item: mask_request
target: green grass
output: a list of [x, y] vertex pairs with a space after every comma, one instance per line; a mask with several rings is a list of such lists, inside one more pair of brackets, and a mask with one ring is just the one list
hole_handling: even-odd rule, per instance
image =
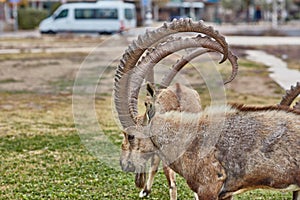
[[12, 83], [21, 82], [17, 80], [12, 78], [10, 78], [6, 79], [0, 80], [0, 84], [8, 83]]
[[[10, 137], [1, 137], [1, 146], [0, 151], [1, 155], [0, 176], [0, 198], [3, 199], [105, 199], [138, 199], [138, 194], [139, 190], [135, 188], [132, 174], [122, 172], [111, 168], [94, 157], [88, 152], [82, 144], [76, 132], [55, 136], [47, 134], [29, 137], [28, 136]], [[168, 190], [167, 183], [163, 174], [159, 172], [156, 179], [150, 199], [168, 199]], [[237, 199], [289, 199], [287, 195], [271, 192], [253, 191], [236, 198]], [[192, 193], [187, 187], [183, 179], [178, 178], [179, 199], [192, 199]]]
[[[124, 173], [120, 169], [110, 168], [109, 163], [105, 163], [98, 159], [88, 151], [81, 141], [74, 124], [71, 108], [71, 98], [64, 96], [58, 96], [31, 94], [11, 94], [1, 93], [0, 105], [5, 103], [12, 105], [13, 109], [3, 110], [0, 119], [0, 199], [118, 199], [127, 200], [138, 199], [139, 189], [135, 188], [134, 181], [134, 175], [130, 173]], [[120, 130], [116, 125], [111, 114], [111, 100], [108, 96], [96, 101], [99, 118], [99, 122], [105, 129], [104, 131], [106, 135], [110, 135], [110, 139], [119, 146], [121, 139]], [[167, 182], [162, 172], [160, 170], [155, 180], [151, 196], [147, 199], [154, 200], [169, 199]], [[265, 200], [278, 199], [291, 199], [291, 194], [285, 194], [255, 190], [235, 197], [235, 199], [261, 199]], [[179, 177], [177, 179], [179, 199], [193, 199], [193, 195], [183, 179]], [[28, 107], [29, 104], [36, 106]]]
[[[1, 154], [3, 158], [1, 162], [1, 179], [0, 184], [2, 189], [0, 193], [2, 197], [9, 199], [39, 199], [44, 198], [49, 199], [101, 199], [107, 197], [112, 197], [118, 195], [122, 195], [122, 185], [127, 185], [131, 183], [130, 179], [130, 175], [111, 169], [107, 166], [91, 156], [81, 143], [78, 136], [75, 132], [68, 135], [61, 135], [57, 136], [47, 135], [43, 135], [31, 137], [6, 138], [2, 138], [2, 144], [6, 144], [1, 148]], [[111, 193], [112, 187], [120, 187], [120, 190], [116, 189], [115, 193]]]
[[[110, 168], [109, 163], [105, 163], [98, 159], [88, 151], [81, 141], [74, 124], [71, 108], [71, 98], [62, 96], [42, 96], [34, 94], [11, 94], [1, 93], [0, 104], [10, 104], [14, 109], [3, 110], [0, 119], [0, 159], [0, 199], [129, 199], [138, 199], [139, 189], [135, 188], [134, 181], [134, 175], [130, 173], [125, 173], [118, 169]], [[110, 106], [110, 98], [97, 101], [97, 106], [102, 109], [100, 123], [106, 126], [105, 134], [111, 135], [110, 139], [117, 144], [118, 150], [121, 139], [121, 136], [118, 128], [112, 120]], [[156, 180], [151, 199], [167, 199], [168, 195], [168, 190], [167, 183], [163, 174], [159, 172]], [[191, 197], [192, 193], [187, 187], [183, 179], [179, 179], [178, 183], [181, 191], [180, 193], [181, 199], [186, 199]], [[29, 104], [41, 105], [30, 108], [25, 106]]]
[[75, 53], [49, 53], [45, 52], [37, 53], [25, 52], [21, 52], [17, 54], [1, 54], [0, 57], [0, 61], [15, 60], [30, 60], [38, 58], [41, 59], [51, 59], [55, 58], [55, 59], [59, 58], [63, 59], [72, 56], [75, 58], [73, 59], [82, 59], [88, 54], [86, 53], [79, 53], [81, 52]]
[[[140, 190], [134, 186], [134, 174], [122, 172], [119, 168], [111, 168], [111, 164], [100, 159], [86, 149], [79, 136], [74, 121], [72, 111], [72, 96], [66, 94], [62, 95], [58, 93], [52, 94], [38, 94], [34, 92], [13, 92], [0, 92], [0, 199], [107, 199], [126, 200], [139, 199], [138, 195]], [[111, 105], [111, 99], [110, 94], [102, 95], [98, 94], [95, 105], [99, 124], [103, 129], [104, 133], [119, 151], [122, 136], [113, 116]], [[227, 89], [226, 94], [229, 102], [266, 105], [279, 103], [280, 96], [277, 98], [252, 94], [242, 94]], [[262, 190], [256, 190], [235, 196], [235, 200], [291, 200], [291, 193], [284, 193]], [[160, 169], [156, 177], [149, 200], [169, 200], [168, 188], [166, 179]], [[241, 67], [240, 76], [267, 76], [266, 66], [254, 64], [241, 58], [240, 63]], [[182, 200], [193, 199], [193, 194], [183, 179], [177, 175], [178, 199]], [[59, 91], [70, 91], [73, 82], [70, 78], [49, 83], [54, 88]], [[209, 105], [210, 99], [205, 84], [192, 85], [200, 94], [203, 105]], [[227, 62], [227, 66], [220, 66], [223, 75], [227, 78], [230, 73], [230, 67]], [[31, 59], [24, 54], [9, 59]], [[90, 84], [92, 80], [88, 80], [79, 84]], [[14, 82], [14, 80], [6, 80], [2, 82]], [[273, 83], [268, 83], [271, 87], [275, 87]], [[279, 88], [276, 93], [283, 93]], [[0, 60], [5, 58], [0, 56]]]

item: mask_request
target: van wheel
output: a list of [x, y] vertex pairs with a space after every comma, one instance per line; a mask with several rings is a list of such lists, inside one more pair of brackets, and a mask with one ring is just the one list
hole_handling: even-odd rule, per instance
[[51, 30], [48, 31], [41, 31], [41, 34], [55, 34], [57, 33]]
[[50, 31], [49, 29], [48, 34], [56, 34], [56, 32], [51, 30]]
[[98, 32], [99, 35], [112, 35], [114, 33], [110, 32], [105, 32], [107, 31], [103, 32]]

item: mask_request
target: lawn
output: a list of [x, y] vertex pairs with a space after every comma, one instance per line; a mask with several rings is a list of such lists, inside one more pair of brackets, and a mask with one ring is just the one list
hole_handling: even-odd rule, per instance
[[[74, 124], [72, 113], [72, 103], [71, 96], [30, 94], [12, 94], [2, 93], [0, 102], [1, 106], [0, 127], [1, 127], [0, 142], [0, 153], [1, 157], [0, 162], [0, 199], [129, 199], [138, 199], [138, 194], [139, 190], [135, 188], [133, 174], [121, 172], [119, 168], [111, 168], [109, 163], [103, 161], [88, 151], [81, 141]], [[110, 112], [111, 100], [109, 96], [96, 101], [97, 108], [99, 109], [99, 124], [109, 124], [103, 133], [116, 136], [112, 137], [112, 143], [119, 145], [121, 139], [118, 128], [112, 121], [112, 117], [108, 115]], [[291, 194], [287, 193], [276, 193], [267, 191], [253, 191], [242, 195], [236, 196], [235, 199], [291, 199]], [[156, 177], [152, 193], [149, 199], [168, 199], [168, 185], [161, 170]], [[178, 187], [179, 199], [192, 199], [193, 195], [182, 178], [178, 177]]]
[[[122, 172], [116, 164], [118, 157], [114, 157], [114, 162], [110, 163], [106, 156], [110, 155], [106, 150], [115, 148], [118, 154], [122, 138], [121, 131], [114, 117], [111, 95], [107, 92], [95, 97], [95, 106], [97, 113], [97, 120], [103, 132], [92, 133], [107, 139], [109, 143], [104, 144], [99, 141], [91, 141], [94, 146], [91, 152], [91, 146], [86, 146], [81, 134], [78, 134], [77, 124], [74, 123], [72, 108], [72, 92], [73, 79], [68, 76], [62, 76], [48, 83], [50, 88], [54, 88], [59, 92], [51, 92], [52, 90], [45, 92], [31, 90], [29, 91], [0, 90], [0, 199], [108, 199], [127, 200], [138, 199], [139, 189], [135, 188], [133, 174]], [[266, 67], [252, 63], [244, 59], [240, 59], [240, 74], [233, 86], [226, 89], [227, 101], [256, 105], [268, 105], [278, 103], [283, 92], [268, 76]], [[291, 200], [291, 193], [256, 190], [235, 196], [235, 199], [244, 199], [269, 200], [273, 199], [284, 200]], [[149, 200], [160, 200], [169, 199], [168, 188], [166, 179], [160, 169], [155, 180]], [[178, 200], [193, 199], [193, 194], [189, 189], [183, 179], [177, 176]], [[202, 82], [191, 85], [200, 93], [203, 105], [208, 105], [210, 100], [207, 89]], [[239, 81], [243, 79], [251, 80], [257, 77], [263, 82], [262, 86], [268, 93], [262, 91], [263, 95], [251, 92], [250, 84], [257, 84], [253, 81]], [[9, 56], [10, 61], [15, 60], [21, 64], [28, 55]], [[11, 78], [5, 78], [0, 84], [6, 85], [23, 82]], [[193, 73], [191, 69], [187, 68], [186, 73]], [[110, 144], [112, 148], [101, 148]], [[228, 75], [226, 67], [223, 72]], [[4, 56], [0, 60], [8, 60]], [[234, 85], [242, 85], [242, 89]], [[34, 56], [30, 55], [30, 59], [34, 59]], [[191, 74], [187, 77], [193, 78]], [[58, 60], [62, 58], [60, 54]]]
[[[139, 190], [134, 187], [134, 175], [129, 173], [124, 173], [119, 169], [111, 168], [108, 163], [104, 163], [88, 151], [82, 143], [73, 122], [71, 97], [29, 94], [11, 94], [1, 93], [1, 116], [0, 153], [1, 157], [0, 164], [0, 199], [116, 199], [137, 199]], [[161, 171], [157, 177], [153, 191], [152, 199], [163, 199], [168, 197], [168, 190], [167, 183]], [[180, 195], [181, 199], [186, 199], [191, 197], [191, 193], [187, 188], [183, 180], [179, 180], [178, 184], [181, 190]], [[109, 98], [96, 103], [101, 107], [105, 105], [110, 109]], [[119, 131], [115, 128], [113, 134], [119, 135]], [[103, 119], [107, 124], [107, 116]], [[112, 132], [109, 130], [103, 130], [106, 132]], [[28, 105], [32, 106], [28, 110]]]

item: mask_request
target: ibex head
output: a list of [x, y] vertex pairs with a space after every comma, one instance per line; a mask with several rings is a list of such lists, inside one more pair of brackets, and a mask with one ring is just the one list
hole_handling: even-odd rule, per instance
[[[197, 50], [190, 55], [186, 57], [187, 62], [184, 61], [176, 63], [163, 80], [161, 85], [166, 88], [178, 71], [191, 59], [202, 54], [213, 51], [223, 54], [222, 62], [227, 59], [231, 62], [233, 71], [227, 83], [233, 80], [237, 73], [237, 58], [229, 51], [228, 46], [223, 36], [222, 36], [211, 27], [207, 27], [201, 22], [194, 22], [190, 19], [177, 20], [170, 23], [166, 23], [161, 27], [142, 36], [132, 43], [126, 51], [121, 60], [115, 75], [115, 97], [114, 99], [119, 118], [124, 130], [124, 138], [122, 146], [122, 154], [120, 163], [123, 170], [134, 172], [141, 173], [147, 160], [152, 154], [156, 152], [156, 148], [149, 137], [151, 135], [147, 131], [148, 124], [155, 112], [159, 113], [172, 110], [181, 110], [181, 98], [169, 89], [163, 90], [157, 94], [152, 93], [153, 101], [151, 104], [146, 103], [146, 111], [145, 115], [139, 117], [137, 107], [138, 95], [143, 81], [147, 75], [152, 72], [154, 65], [167, 56], [179, 50], [190, 48], [197, 48], [202, 47], [201, 51]], [[207, 35], [205, 36], [200, 35], [190, 38], [168, 37], [179, 32], [196, 32]], [[146, 50], [146, 55], [140, 59], [140, 58]], [[190, 97], [191, 101], [194, 101], [195, 97]]]
[[124, 135], [122, 146], [122, 150], [120, 162], [122, 169], [123, 170], [129, 172], [143, 173], [145, 169], [145, 164], [149, 159], [155, 153], [156, 149], [153, 145], [151, 139], [147, 135], [146, 131], [143, 126], [138, 126], [136, 127], [130, 127], [126, 128], [124, 132], [123, 131]]
[[[189, 100], [190, 104], [187, 105], [194, 105], [193, 109], [196, 111], [201, 111], [201, 106], [199, 109], [200, 99], [197, 93], [193, 90], [181, 85], [176, 84], [176, 88], [171, 86], [165, 89], [157, 91], [152, 84], [148, 83], [147, 86], [147, 98], [145, 104], [146, 109], [144, 115], [139, 115], [136, 119], [137, 124], [135, 126], [131, 126], [127, 128], [123, 131], [124, 137], [122, 145], [121, 165], [123, 170], [125, 171], [141, 173], [144, 170], [146, 161], [157, 151], [150, 138], [150, 134], [151, 133], [147, 132], [149, 123], [154, 116], [155, 112], [162, 113], [173, 110], [178, 110], [182, 109], [180, 101], [184, 100], [187, 101], [186, 96], [182, 97], [182, 93], [188, 94], [188, 96], [193, 98]], [[176, 89], [179, 90], [176, 95]]]
[[[128, 127], [123, 131], [124, 136], [122, 144], [122, 151], [120, 161], [121, 166], [123, 171], [134, 172], [142, 174], [145, 172], [145, 164], [149, 159], [155, 153], [156, 149], [153, 145], [146, 128], [150, 121], [153, 117], [155, 113], [155, 108], [154, 103], [156, 96], [156, 92], [154, 87], [151, 83], [147, 83], [147, 95], [146, 99], [144, 103], [146, 108], [144, 115], [138, 116], [136, 119], [137, 125]], [[141, 185], [143, 183], [137, 183], [137, 185]]]

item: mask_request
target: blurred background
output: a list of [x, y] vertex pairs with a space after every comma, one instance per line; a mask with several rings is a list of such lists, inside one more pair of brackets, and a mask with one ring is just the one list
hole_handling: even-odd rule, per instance
[[[251, 24], [255, 23], [260, 24], [269, 23], [274, 28], [280, 25], [292, 22], [300, 19], [300, 0], [125, 0], [123, 1], [135, 4], [137, 16], [137, 26], [150, 25], [159, 21], [169, 21], [174, 18], [189, 17], [195, 20], [202, 20], [219, 24], [229, 23], [234, 24], [246, 23]], [[83, 1], [79, 0], [0, 0], [0, 32], [16, 30], [35, 29], [44, 18], [53, 14], [54, 11], [62, 4], [74, 2], [96, 2], [93, 0], [87, 0]]]
[[[131, 15], [119, 15], [124, 19], [134, 19], [138, 28], [133, 28], [121, 34], [106, 35], [73, 33], [69, 31], [57, 34], [40, 34], [39, 24], [48, 20], [59, 21], [66, 17], [61, 6], [68, 6], [78, 0], [0, 0], [0, 199], [109, 199], [126, 200], [139, 199], [139, 189], [135, 187], [133, 174], [122, 172], [119, 165], [114, 168], [111, 162], [111, 147], [118, 149], [113, 152], [118, 154], [123, 136], [115, 115], [112, 95], [115, 71], [125, 50], [132, 41], [147, 28], [151, 29], [175, 18], [191, 17], [195, 20], [204, 20], [206, 25], [211, 25], [225, 36], [232, 52], [238, 56], [239, 72], [235, 80], [225, 87], [227, 102], [258, 106], [278, 104], [286, 90], [300, 81], [300, 0], [140, 0], [125, 1], [136, 11]], [[220, 55], [211, 53], [196, 58], [180, 72], [175, 81], [188, 80], [190, 86], [199, 93], [203, 108], [211, 103], [211, 97], [200, 69], [216, 68], [225, 80], [232, 71], [229, 61], [219, 66]], [[98, 123], [93, 123], [103, 129], [95, 129], [98, 139], [92, 142], [91, 147], [83, 143], [74, 120], [74, 111], [80, 111], [85, 109], [74, 109], [74, 98], [83, 99], [93, 93], [92, 98], [82, 102], [82, 106], [91, 105], [95, 110]], [[236, 196], [234, 200], [292, 200], [292, 194], [265, 190], [255, 190]], [[161, 169], [155, 179], [149, 200], [169, 199], [169, 187]], [[167, 70], [182, 57], [192, 52], [183, 50], [170, 55], [159, 63], [159, 69]], [[193, 194], [183, 179], [178, 176], [177, 182], [178, 192], [178, 199], [193, 199]], [[112, 17], [109, 11], [107, 17], [119, 22], [117, 28], [124, 28], [118, 17]], [[74, 95], [74, 85], [80, 86], [85, 91]], [[87, 14], [94, 8], [95, 2], [86, 0], [90, 3]], [[114, 10], [121, 1], [112, 1]], [[97, 17], [86, 16], [85, 21], [93, 20]], [[111, 143], [101, 141], [103, 134]], [[74, 24], [78, 19], [72, 15]], [[71, 23], [67, 21], [61, 27]], [[156, 71], [160, 76], [162, 71]], [[80, 78], [79, 73], [85, 75]], [[119, 160], [119, 155], [114, 158]]]

